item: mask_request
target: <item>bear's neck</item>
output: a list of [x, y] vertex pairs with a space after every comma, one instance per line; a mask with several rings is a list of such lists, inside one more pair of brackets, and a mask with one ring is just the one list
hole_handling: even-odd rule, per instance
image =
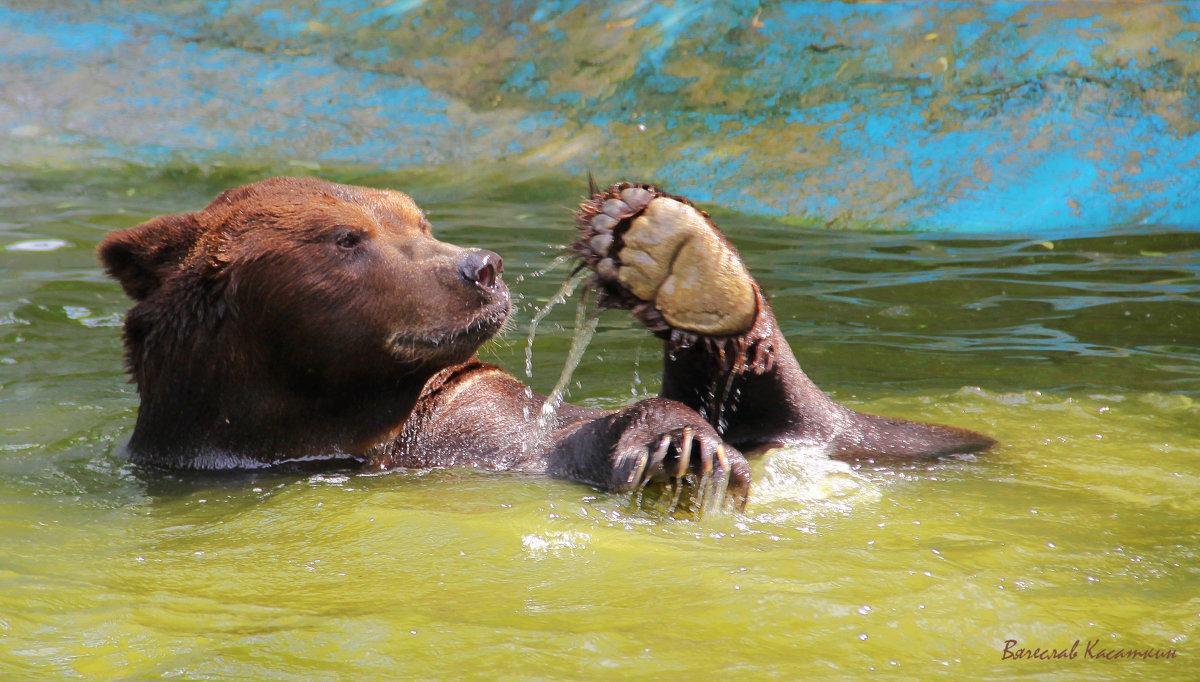
[[[132, 366], [142, 403], [129, 447], [133, 460], [158, 467], [177, 469], [221, 469], [269, 467], [289, 462], [327, 460], [338, 462], [360, 460], [372, 448], [399, 435], [425, 384], [437, 368], [395, 368], [378, 376], [347, 377], [335, 385], [304, 382], [301, 373], [274, 367], [236, 343], [225, 349], [220, 329], [211, 334], [182, 335], [171, 339], [131, 338], [130, 357], [162, 358], [153, 365]], [[195, 338], [216, 341], [215, 347], [194, 348]], [[141, 346], [146, 342], [159, 345], [150, 352]]]
[[161, 467], [187, 469], [259, 468], [299, 461], [332, 460], [360, 460], [368, 450], [397, 436], [415, 404], [427, 376], [410, 378], [411, 383], [354, 387], [356, 391], [328, 392], [321, 394], [298, 392], [289, 387], [234, 378], [208, 383], [189, 383], [186, 390], [165, 395], [144, 394], [129, 449], [135, 460]]

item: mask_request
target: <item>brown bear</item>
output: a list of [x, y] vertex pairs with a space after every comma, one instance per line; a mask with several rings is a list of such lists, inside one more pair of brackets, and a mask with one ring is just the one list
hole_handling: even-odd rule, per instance
[[844, 458], [928, 457], [984, 449], [993, 441], [971, 431], [856, 413], [828, 398], [801, 371], [762, 293], [725, 237], [691, 203], [647, 185], [624, 183], [593, 193], [578, 213], [579, 238], [574, 245], [608, 307], [627, 307], [666, 343], [662, 395], [613, 411], [563, 404], [546, 424], [536, 422], [545, 400], [500, 368], [475, 359], [475, 351], [501, 328], [511, 304], [497, 253], [438, 242], [420, 208], [403, 193], [343, 185], [311, 178], [273, 178], [224, 192], [199, 212], [163, 217], [108, 235], [98, 247], [99, 259], [136, 302], [124, 322], [127, 362], [142, 401], [128, 450], [135, 461], [158, 467], [201, 470], [293, 466], [387, 468], [460, 466], [538, 472], [619, 491], [668, 482], [694, 504], [745, 503], [750, 471], [741, 451], [778, 443], [805, 443]]

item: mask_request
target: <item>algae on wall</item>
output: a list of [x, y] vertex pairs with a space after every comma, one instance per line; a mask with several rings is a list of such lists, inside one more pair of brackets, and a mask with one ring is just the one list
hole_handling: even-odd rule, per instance
[[849, 2], [509, 2], [290, 0], [64, 3], [52, 14], [28, 0], [0, 9], [0, 134], [10, 138], [0, 164], [183, 160], [200, 164], [232, 158], [382, 168], [445, 166], [469, 172], [503, 167], [659, 181], [701, 201], [817, 224], [1001, 231], [1063, 231], [1100, 225], [1200, 224], [1200, 6], [1191, 3]]

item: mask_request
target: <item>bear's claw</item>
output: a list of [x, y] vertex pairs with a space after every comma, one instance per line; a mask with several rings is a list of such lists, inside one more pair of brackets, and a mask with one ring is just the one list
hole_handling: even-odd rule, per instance
[[727, 502], [740, 511], [746, 505], [750, 483], [750, 470], [743, 456], [729, 449], [716, 435], [688, 426], [671, 430], [648, 444], [624, 474], [625, 489], [632, 489], [640, 502], [647, 507], [664, 507], [669, 512], [681, 511], [680, 502], [693, 511], [703, 511], [709, 507]]
[[753, 327], [759, 304], [753, 281], [734, 248], [704, 214], [685, 199], [672, 196], [649, 184], [619, 183], [595, 194], [581, 205], [577, 218], [580, 235], [572, 247], [595, 272], [595, 280], [605, 306], [630, 308], [652, 331], [680, 330], [700, 336], [723, 337], [743, 335]]

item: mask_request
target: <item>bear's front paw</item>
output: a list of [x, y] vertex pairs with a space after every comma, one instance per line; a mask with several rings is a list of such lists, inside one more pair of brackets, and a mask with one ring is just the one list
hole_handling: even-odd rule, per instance
[[572, 246], [592, 270], [608, 304], [631, 308], [655, 332], [667, 326], [704, 336], [733, 336], [743, 334], [752, 328], [758, 308], [755, 285], [736, 250], [704, 214], [683, 198], [673, 197], [648, 184], [619, 183], [597, 193], [581, 205], [577, 218], [581, 236]]
[[658, 434], [652, 429], [637, 429], [622, 438], [614, 458], [613, 489], [635, 492], [635, 501], [647, 507], [662, 508], [669, 512], [687, 511], [700, 513], [729, 504], [737, 510], [743, 509], [747, 501], [750, 482], [750, 466], [741, 453], [723, 442], [707, 423], [698, 419], [696, 424], [677, 427]]

